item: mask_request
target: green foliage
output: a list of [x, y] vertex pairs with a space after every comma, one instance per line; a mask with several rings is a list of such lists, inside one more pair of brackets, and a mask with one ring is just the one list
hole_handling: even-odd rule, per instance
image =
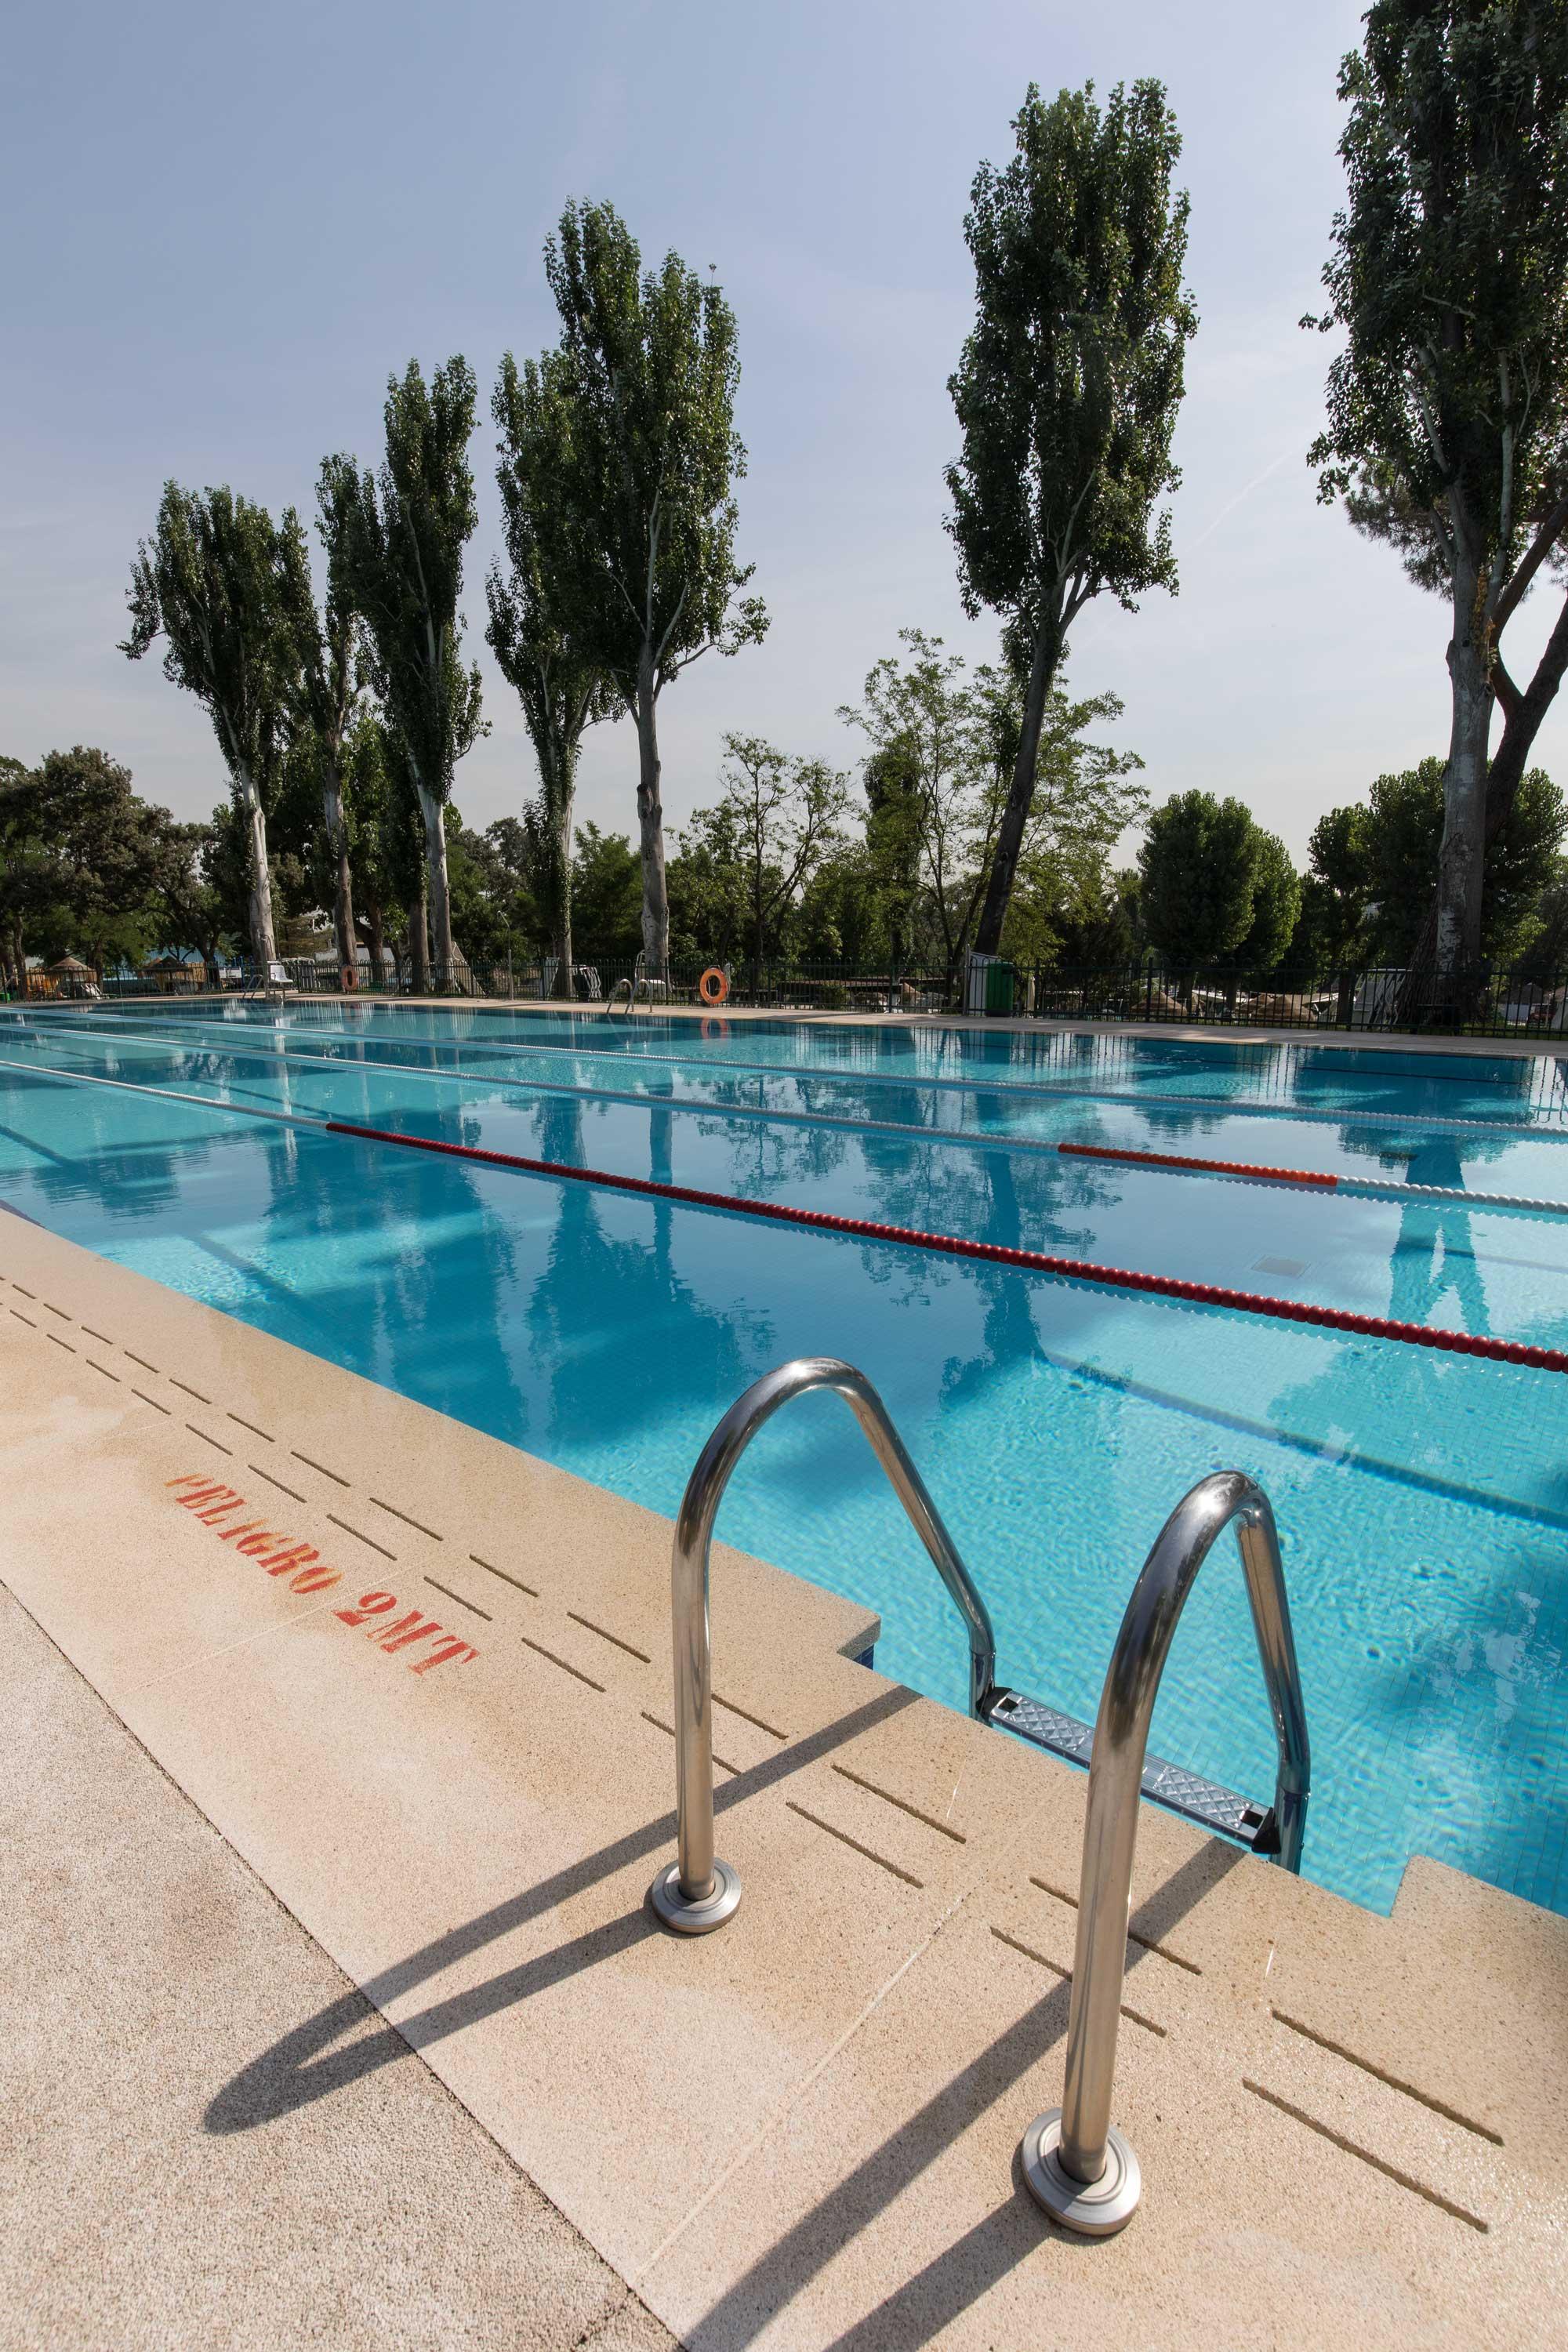
[[6, 798], [5, 890], [8, 914], [18, 933], [25, 925], [33, 950], [50, 960], [70, 951], [100, 968], [123, 955], [134, 962], [155, 940], [161, 919], [159, 894], [174, 861], [174, 827], [167, 811], [142, 802], [132, 791], [130, 772], [99, 750], [80, 746], [49, 752], [37, 768], [11, 783]]
[[642, 891], [637, 857], [626, 835], [604, 833], [590, 820], [577, 829], [573, 888], [576, 931], [587, 952], [616, 958], [634, 957], [641, 943], [640, 913]]
[[1184, 973], [1227, 956], [1246, 940], [1254, 920], [1254, 898], [1260, 856], [1260, 833], [1243, 803], [1194, 790], [1173, 797], [1151, 814], [1139, 856], [1141, 877], [1140, 907], [1147, 937], [1174, 971]]
[[474, 428], [477, 389], [472, 371], [459, 354], [437, 370], [427, 385], [416, 361], [390, 381], [384, 411], [386, 454], [379, 473], [360, 470], [344, 456], [324, 461], [321, 477], [322, 509], [342, 517], [342, 562], [349, 592], [369, 634], [374, 682], [410, 776], [425, 824], [431, 915], [437, 963], [453, 961], [446, 831], [440, 810], [451, 793], [455, 766], [481, 731], [479, 670], [461, 662], [462, 621], [458, 612], [464, 551], [478, 519], [468, 447]]
[[[1324, 962], [1405, 966], [1416, 947], [1435, 887], [1444, 827], [1444, 761], [1430, 756], [1413, 770], [1377, 777], [1365, 804], [1331, 810], [1314, 830], [1310, 843], [1313, 926], [1312, 943]], [[1528, 772], [1500, 833], [1488, 850], [1481, 952], [1496, 964], [1510, 965], [1525, 952], [1542, 928], [1542, 897], [1568, 824], [1563, 795], [1542, 770]]]
[[838, 840], [847, 804], [847, 780], [819, 760], [790, 760], [762, 738], [731, 732], [724, 736], [723, 810], [736, 835], [743, 871], [752, 955], [760, 962], [805, 885]]
[[[1121, 836], [1146, 815], [1150, 795], [1142, 780], [1144, 763], [1138, 754], [1089, 740], [1088, 729], [1122, 717], [1122, 700], [1111, 692], [1074, 702], [1058, 689], [1047, 698], [1037, 762], [1035, 803], [1021, 844], [1016, 885], [1002, 940], [1004, 951], [1021, 961], [1045, 963], [1065, 954], [1069, 933], [1109, 929], [1119, 938], [1124, 926], [1121, 901], [1108, 873], [1109, 856]], [[990, 731], [1001, 755], [993, 768], [996, 793], [1005, 789], [1005, 726], [994, 717]], [[1012, 679], [1006, 681], [1008, 711], [1016, 711], [1018, 689]]]
[[[246, 897], [242, 887], [237, 923], [207, 877], [213, 840], [212, 826], [199, 822], [171, 824], [167, 856], [159, 877], [156, 894], [157, 943], [174, 950], [196, 950], [210, 972], [223, 966], [226, 946], [245, 937]], [[232, 817], [232, 803], [227, 803], [225, 812]]]
[[1056, 916], [1057, 960], [1065, 970], [1130, 967], [1140, 962], [1145, 943], [1140, 908], [1140, 877], [1132, 871], [1100, 872]]
[[[940, 639], [905, 630], [906, 658], [884, 657], [867, 677], [864, 705], [839, 714], [868, 733], [875, 750], [865, 766], [867, 880], [874, 889], [893, 961], [938, 961], [954, 982], [969, 945], [1012, 775], [1024, 716], [1024, 692], [1014, 671], [983, 665], [970, 677], [961, 658], [944, 655]], [[1089, 729], [1122, 714], [1120, 698], [1107, 694], [1074, 703], [1059, 689], [1047, 698], [1042, 716], [1033, 807], [1022, 836], [1005, 942], [1008, 953], [1031, 961], [1055, 957], [1074, 919], [1102, 900], [1108, 856], [1125, 828], [1140, 819], [1148, 802], [1139, 756], [1089, 740]]]
[[1343, 59], [1339, 88], [1351, 110], [1341, 143], [1349, 198], [1334, 223], [1326, 314], [1302, 324], [1342, 331], [1345, 342], [1328, 370], [1328, 427], [1310, 450], [1324, 500], [1344, 498], [1352, 523], [1394, 543], [1415, 580], [1448, 593], [1453, 617], [1447, 656], [1452, 709], [1444, 832], [1427, 949], [1449, 982], [1481, 951], [1486, 836], [1500, 813], [1488, 808], [1489, 732], [1494, 694], [1504, 685], [1516, 727], [1500, 798], [1512, 798], [1528, 749], [1568, 655], [1568, 637], [1542, 656], [1544, 694], [1524, 705], [1500, 668], [1498, 641], [1539, 568], [1562, 548], [1568, 521], [1568, 11], [1523, 0], [1373, 0], [1362, 48]]
[[1349, 182], [1347, 208], [1334, 219], [1334, 252], [1323, 273], [1331, 307], [1308, 325], [1342, 328], [1347, 340], [1328, 371], [1329, 427], [1311, 450], [1325, 498], [1362, 496], [1351, 513], [1392, 536], [1425, 583], [1449, 572], [1460, 541], [1479, 570], [1505, 578], [1543, 488], [1561, 488], [1564, 393], [1568, 388], [1568, 211], [1561, 198], [1568, 166], [1568, 15], [1514, 0], [1376, 0], [1367, 14], [1364, 48], [1343, 58], [1339, 88], [1352, 112], [1340, 146]]
[[1370, 812], [1363, 805], [1331, 809], [1318, 822], [1309, 839], [1309, 869], [1302, 881], [1302, 903], [1296, 944], [1303, 968], [1363, 968], [1375, 954], [1375, 940], [1367, 920], [1373, 892], [1369, 841]]
[[506, 878], [487, 835], [479, 835], [464, 826], [455, 807], [448, 803], [445, 812], [454, 930], [462, 940], [465, 953], [472, 964], [489, 965], [504, 962], [513, 944]]
[[401, 927], [401, 913], [418, 896], [424, 866], [424, 828], [395, 741], [383, 716], [372, 709], [361, 709], [345, 738], [342, 772], [351, 863], [356, 903], [384, 914], [398, 910], [387, 928], [395, 934]]
[[297, 689], [300, 659], [290, 573], [300, 532], [291, 510], [278, 527], [265, 509], [226, 488], [189, 493], [172, 481], [165, 484], [153, 539], [140, 543], [128, 598], [132, 627], [120, 649], [140, 660], [162, 634], [167, 640], [163, 667], [169, 681], [195, 694], [209, 711], [226, 762], [243, 793], [254, 789], [266, 801], [282, 759], [289, 702]]
[[768, 621], [761, 600], [742, 593], [752, 572], [735, 562], [736, 486], [746, 458], [732, 420], [739, 366], [734, 316], [722, 294], [670, 252], [658, 270], [643, 271], [638, 246], [611, 205], [570, 204], [545, 253], [546, 273], [563, 320], [559, 349], [516, 373], [509, 360], [503, 371], [501, 403], [526, 425], [529, 478], [540, 469], [548, 492], [530, 506], [550, 590], [552, 617], [580, 660], [609, 678], [638, 727], [638, 813], [644, 888], [643, 944], [654, 969], [668, 958], [668, 919], [656, 705], [663, 687], [714, 646], [726, 655], [761, 638]]
[[1534, 931], [1515, 967], [1523, 979], [1559, 987], [1568, 976], [1568, 858], [1559, 856], [1552, 861], [1534, 905]]
[[540, 806], [531, 815], [531, 887], [559, 960], [561, 993], [571, 993], [573, 817], [576, 768], [582, 738], [587, 726], [611, 715], [618, 703], [605, 673], [576, 650], [565, 633], [565, 609], [549, 562], [562, 432], [568, 423], [558, 387], [562, 371], [558, 354], [519, 370], [510, 352], [504, 357], [491, 408], [501, 438], [498, 478], [504, 516], [507, 569], [493, 564], [486, 582], [489, 617], [487, 635], [500, 667], [519, 695], [541, 782]]
[[947, 980], [952, 984], [970, 942], [992, 845], [995, 795], [991, 790], [994, 715], [984, 696], [994, 674], [983, 669], [972, 687], [962, 656], [944, 654], [942, 640], [915, 628], [899, 632], [906, 657], [885, 656], [867, 674], [863, 708], [841, 707], [838, 716], [865, 731], [872, 742], [884, 836], [897, 861], [913, 852], [922, 900], [935, 929]]
[[324, 460], [318, 481], [318, 531], [326, 556], [326, 592], [322, 609], [319, 612], [310, 578], [304, 533], [292, 509], [287, 510], [279, 535], [283, 594], [300, 666], [294, 681], [296, 728], [311, 730], [334, 760], [353, 716], [359, 686], [358, 626], [349, 555], [349, 535], [356, 495], [355, 477], [342, 460]]
[[[689, 823], [675, 838], [675, 854], [668, 862], [668, 876], [672, 953], [686, 961], [728, 962], [755, 950], [752, 933], [748, 868], [739, 826], [731, 808], [722, 803], [717, 808], [695, 811]], [[765, 948], [777, 945], [776, 940], [764, 941]]]
[[1273, 971], [1295, 942], [1303, 887], [1285, 845], [1275, 835], [1255, 826], [1255, 855], [1250, 925], [1226, 960], [1237, 972], [1261, 976]]
[[1089, 600], [1109, 591], [1130, 611], [1148, 588], [1177, 586], [1168, 516], [1158, 504], [1180, 480], [1169, 453], [1195, 315], [1183, 288], [1189, 204], [1171, 187], [1181, 142], [1161, 84], [1146, 81], [1113, 89], [1102, 113], [1089, 86], [1046, 103], [1033, 84], [1014, 123], [1016, 154], [1002, 171], [984, 163], [975, 179], [964, 230], [976, 269], [976, 320], [950, 386], [963, 436], [961, 457], [946, 470], [963, 599], [971, 614], [987, 605], [1005, 618], [1010, 657], [1027, 687], [979, 944], [992, 950], [1000, 940], [1032, 804], [1040, 726], [1072, 621]]
[[224, 488], [196, 493], [166, 482], [153, 537], [139, 545], [128, 600], [132, 626], [120, 650], [140, 660], [161, 634], [167, 641], [163, 670], [171, 682], [194, 693], [209, 712], [237, 799], [246, 812], [251, 941], [258, 961], [273, 953], [267, 873], [265, 812], [281, 769], [290, 709], [298, 696], [300, 658], [294, 569], [300, 526], [291, 509], [278, 527], [265, 509]]
[[745, 452], [731, 421], [739, 372], [735, 319], [721, 291], [669, 252], [658, 270], [642, 271], [640, 249], [612, 205], [570, 204], [545, 251], [546, 275], [563, 322], [560, 351], [523, 371], [522, 391], [537, 425], [536, 448], [548, 466], [551, 553], [574, 558], [556, 583], [569, 636], [615, 680], [629, 709], [637, 704], [640, 666], [651, 661], [654, 692], [714, 645], [730, 653], [763, 635], [767, 618], [759, 599], [737, 597], [752, 574], [735, 563], [736, 483], [745, 472]]

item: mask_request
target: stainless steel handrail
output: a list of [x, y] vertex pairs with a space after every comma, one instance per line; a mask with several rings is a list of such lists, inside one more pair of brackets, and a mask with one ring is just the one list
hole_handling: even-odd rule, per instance
[[849, 1405], [964, 1622], [971, 1653], [970, 1706], [976, 1717], [994, 1681], [995, 1643], [988, 1611], [873, 1384], [854, 1367], [837, 1359], [796, 1359], [763, 1375], [742, 1393], [713, 1430], [689, 1479], [676, 1525], [672, 1562], [672, 1612], [677, 1757], [678, 1860], [657, 1877], [649, 1896], [664, 1924], [688, 1935], [706, 1932], [731, 1917], [740, 1900], [740, 1878], [714, 1852], [710, 1615], [710, 1550], [718, 1507], [741, 1456], [758, 1430], [782, 1405], [812, 1390], [830, 1389]]
[[1085, 2234], [1107, 2235], [1124, 2225], [1136, 2207], [1141, 2185], [1137, 2157], [1110, 2117], [1140, 1794], [1151, 1717], [1174, 1631], [1197, 1572], [1217, 1538], [1235, 1522], [1279, 1753], [1275, 1801], [1280, 1864], [1299, 1871], [1310, 1784], [1310, 1749], [1294, 1642], [1275, 1523], [1268, 1497], [1247, 1475], [1234, 1470], [1206, 1476], [1178, 1504], [1157, 1538], [1130, 1596], [1107, 1673], [1094, 1730], [1067, 2045], [1064, 2105], [1037, 2118], [1025, 2136], [1020, 2154], [1029, 2189], [1053, 2218]]

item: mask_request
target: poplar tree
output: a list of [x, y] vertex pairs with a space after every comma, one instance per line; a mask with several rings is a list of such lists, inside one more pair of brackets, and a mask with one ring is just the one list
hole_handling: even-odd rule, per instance
[[504, 356], [491, 409], [501, 438], [498, 477], [503, 509], [507, 569], [493, 564], [486, 582], [489, 616], [487, 637], [502, 673], [517, 691], [539, 770], [542, 804], [535, 879], [557, 964], [555, 993], [570, 1000], [574, 955], [572, 918], [573, 830], [576, 771], [582, 739], [587, 726], [611, 715], [619, 701], [605, 673], [580, 653], [566, 635], [561, 597], [545, 568], [555, 488], [571, 418], [559, 355], [518, 366], [510, 352]]
[[663, 688], [712, 647], [729, 656], [763, 636], [768, 619], [761, 599], [742, 593], [752, 572], [735, 563], [736, 483], [745, 471], [745, 451], [732, 423], [739, 369], [735, 317], [718, 285], [705, 284], [674, 252], [645, 274], [638, 245], [610, 204], [569, 204], [545, 249], [545, 269], [563, 325], [545, 377], [557, 402], [558, 460], [552, 486], [549, 571], [560, 624], [577, 657], [605, 673], [636, 725], [638, 747], [637, 805], [643, 886], [642, 943], [649, 973], [668, 970], [668, 920], [657, 709]]
[[459, 658], [464, 625], [458, 611], [464, 549], [477, 523], [477, 505], [468, 450], [474, 425], [477, 388], [472, 370], [459, 354], [437, 369], [427, 386], [417, 362], [389, 382], [385, 409], [386, 455], [378, 472], [359, 471], [349, 458], [329, 458], [322, 471], [335, 501], [342, 486], [345, 576], [369, 635], [374, 681], [418, 803], [425, 832], [429, 923], [444, 985], [455, 969], [444, 809], [451, 794], [455, 765], [481, 732], [479, 672]]
[[[1485, 850], [1511, 805], [1535, 732], [1568, 661], [1568, 610], [1522, 694], [1502, 669], [1498, 640], [1542, 567], [1563, 561], [1568, 513], [1568, 13], [1531, 0], [1373, 0], [1362, 48], [1342, 60], [1338, 88], [1351, 109], [1340, 150], [1347, 173], [1347, 205], [1334, 219], [1326, 313], [1303, 324], [1343, 331], [1346, 343], [1328, 371], [1328, 426], [1310, 453], [1325, 502], [1343, 498], [1353, 523], [1394, 542], [1415, 578], [1444, 593], [1450, 607], [1448, 751], [1444, 777], [1444, 828], [1433, 914], [1406, 991], [1406, 1013], [1457, 1002], [1481, 951]], [[1489, 795], [1489, 747], [1494, 704], [1502, 699], [1508, 723]]]
[[1182, 143], [1162, 85], [1144, 79], [1096, 105], [1091, 83], [1046, 103], [1033, 84], [1014, 123], [1016, 154], [1004, 169], [982, 164], [963, 227], [976, 271], [976, 320], [949, 387], [963, 438], [960, 458], [946, 470], [963, 603], [972, 615], [987, 606], [1004, 617], [1006, 649], [1025, 688], [1018, 740], [974, 943], [982, 953], [998, 950], [1034, 797], [1041, 730], [1073, 620], [1090, 599], [1109, 592], [1130, 612], [1148, 588], [1178, 586], [1167, 513], [1155, 509], [1180, 479], [1169, 455], [1195, 314], [1183, 288], [1189, 200], [1171, 186]]
[[311, 583], [303, 532], [290, 515], [285, 547], [288, 585], [300, 660], [297, 708], [302, 740], [294, 748], [307, 754], [314, 770], [332, 883], [336, 945], [340, 971], [357, 973], [357, 951], [349, 843], [343, 793], [345, 745], [359, 701], [359, 633], [348, 566], [348, 527], [358, 486], [353, 469], [342, 459], [324, 460], [318, 484], [318, 530], [326, 556], [325, 597], [319, 612]]
[[209, 712], [226, 767], [247, 846], [250, 936], [253, 954], [264, 968], [276, 958], [265, 814], [280, 767], [300, 667], [289, 551], [300, 523], [290, 509], [278, 527], [265, 509], [224, 488], [193, 493], [166, 482], [153, 538], [140, 544], [128, 595], [132, 627], [119, 649], [139, 660], [160, 635], [167, 638], [163, 667], [170, 681], [194, 693]]

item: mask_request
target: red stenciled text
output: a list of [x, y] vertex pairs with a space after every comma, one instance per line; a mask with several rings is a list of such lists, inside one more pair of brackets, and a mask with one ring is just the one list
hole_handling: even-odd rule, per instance
[[[322, 1592], [342, 1583], [342, 1573], [324, 1561], [318, 1549], [306, 1542], [291, 1541], [259, 1517], [235, 1517], [249, 1507], [237, 1490], [205, 1474], [186, 1474], [166, 1482], [177, 1502], [241, 1555], [253, 1559], [268, 1576], [285, 1580], [284, 1590], [301, 1594]], [[415, 1609], [403, 1610], [395, 1593], [374, 1589], [360, 1596], [357, 1604], [331, 1612], [336, 1620], [363, 1633], [384, 1653], [395, 1655], [421, 1648], [422, 1655], [402, 1659], [415, 1675], [425, 1675], [441, 1664], [469, 1662], [479, 1654], [475, 1646]]]

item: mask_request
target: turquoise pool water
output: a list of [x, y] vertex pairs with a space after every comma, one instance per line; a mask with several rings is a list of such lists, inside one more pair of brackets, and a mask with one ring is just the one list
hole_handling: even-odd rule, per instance
[[[1005, 1679], [1089, 1717], [1131, 1579], [1173, 1502], [1205, 1471], [1237, 1464], [1268, 1489], [1281, 1527], [1315, 1754], [1308, 1873], [1363, 1902], [1387, 1906], [1409, 1853], [1426, 1853], [1568, 1910], [1568, 1384], [1559, 1376], [1189, 1306], [359, 1142], [247, 1113], [332, 1118], [1568, 1349], [1568, 1096], [1557, 1061], [787, 1024], [724, 1024], [339, 1004], [116, 1009], [15, 1016], [0, 1024], [0, 1196], [57, 1232], [668, 1513], [712, 1422], [751, 1377], [796, 1352], [844, 1354], [878, 1382], [994, 1609]], [[842, 1407], [813, 1398], [763, 1432], [726, 1498], [721, 1532], [881, 1612], [880, 1667], [952, 1704], [963, 1704], [966, 1659], [957, 1621]], [[1155, 1747], [1212, 1777], [1267, 1796], [1272, 1752], [1238, 1570], [1229, 1549], [1205, 1572], [1184, 1618], [1155, 1722]], [[1563, 1216], [1310, 1193], [1059, 1158], [1062, 1139], [1372, 1175], [1563, 1202]], [[197, 1095], [200, 1104], [68, 1081], [63, 1072]]]

